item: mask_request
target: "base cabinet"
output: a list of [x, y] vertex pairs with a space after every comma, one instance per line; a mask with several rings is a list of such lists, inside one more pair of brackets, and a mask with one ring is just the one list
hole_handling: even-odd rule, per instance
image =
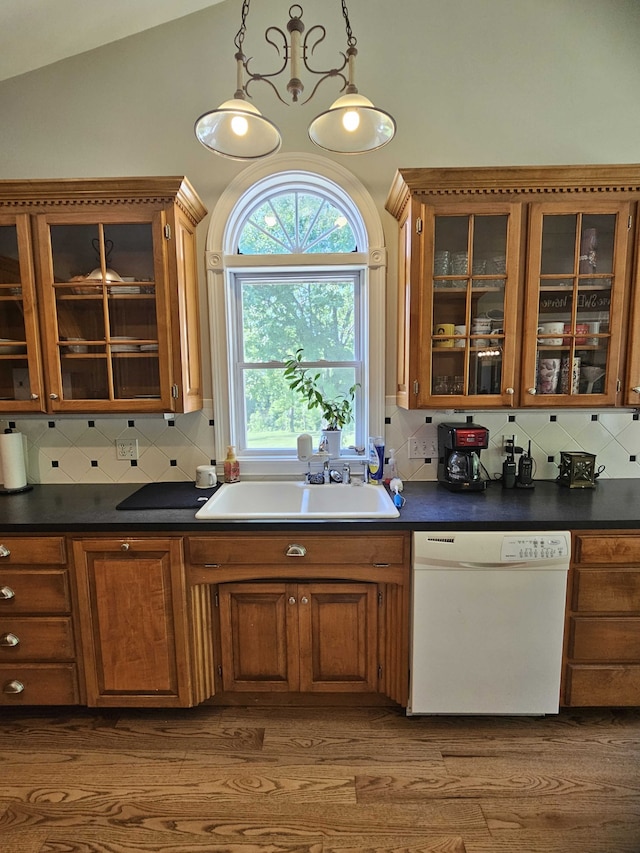
[[224, 690], [308, 692], [375, 692], [377, 688], [377, 585], [362, 583], [273, 583], [223, 583], [219, 588], [222, 681]]
[[302, 528], [299, 532], [231, 536], [223, 533], [187, 537], [187, 577], [191, 588], [213, 587], [215, 634], [215, 666], [219, 687], [226, 694], [245, 693], [280, 694], [290, 693], [316, 695], [318, 702], [321, 694], [354, 694], [377, 693], [405, 707], [408, 694], [410, 564], [410, 533], [387, 532], [322, 534]]
[[566, 639], [566, 663], [564, 685], [564, 704], [568, 706], [640, 706], [640, 534], [624, 531], [603, 533], [594, 531], [574, 534], [573, 562], [570, 574], [570, 591], [568, 605]]
[[0, 536], [0, 705], [74, 705], [81, 701], [76, 661], [75, 635], [72, 614], [72, 600], [64, 537], [59, 536], [39, 537]]
[[191, 688], [191, 663], [181, 538], [131, 539], [80, 539], [73, 542], [78, 592], [87, 695], [87, 703], [91, 706], [178, 707], [194, 705]]

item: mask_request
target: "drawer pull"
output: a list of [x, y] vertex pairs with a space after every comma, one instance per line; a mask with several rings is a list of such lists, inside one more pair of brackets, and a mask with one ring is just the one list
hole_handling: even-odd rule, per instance
[[304, 557], [306, 554], [306, 549], [303, 545], [295, 544], [289, 544], [286, 553], [286, 557]]
[[0, 544], [0, 557], [9, 557], [11, 552], [4, 544]]
[[120, 545], [122, 551], [128, 551], [130, 547], [130, 544], [125, 542]]
[[4, 633], [0, 638], [0, 646], [9, 648], [18, 646], [20, 641], [16, 635], [12, 633]]
[[2, 586], [0, 589], [0, 600], [10, 600], [14, 598], [15, 594], [14, 590], [7, 586]]
[[16, 679], [11, 681], [4, 684], [3, 689], [4, 694], [19, 694], [23, 692], [25, 688], [24, 684], [20, 681]]
[[373, 567], [378, 568], [387, 567], [391, 564], [384, 562], [375, 562], [377, 563], [373, 563]]

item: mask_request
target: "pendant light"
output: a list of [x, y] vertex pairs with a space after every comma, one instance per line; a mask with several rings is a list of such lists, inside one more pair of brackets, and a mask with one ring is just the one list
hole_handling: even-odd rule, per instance
[[390, 114], [374, 106], [370, 100], [359, 93], [354, 83], [354, 61], [357, 54], [354, 36], [349, 36], [349, 45], [347, 52], [349, 71], [349, 80], [345, 94], [339, 97], [328, 110], [318, 115], [311, 123], [308, 130], [311, 141], [322, 148], [336, 153], [355, 154], [375, 150], [385, 145], [393, 139], [396, 129], [395, 121]]
[[[376, 150], [393, 139], [397, 125], [391, 115], [375, 107], [369, 99], [359, 94], [354, 82], [354, 64], [357, 53], [356, 40], [352, 33], [345, 0], [341, 2], [347, 37], [347, 49], [340, 66], [329, 71], [312, 69], [308, 60], [314, 49], [327, 36], [323, 25], [312, 26], [303, 38], [305, 27], [302, 21], [303, 10], [297, 3], [290, 7], [287, 29], [291, 42], [281, 28], [270, 26], [265, 32], [265, 40], [276, 49], [282, 65], [275, 72], [262, 74], [251, 70], [243, 49], [250, 0], [243, 0], [241, 26], [235, 38], [237, 87], [233, 98], [224, 102], [217, 109], [204, 113], [195, 122], [195, 136], [208, 149], [228, 158], [243, 160], [254, 160], [273, 154], [279, 150], [282, 141], [279, 129], [248, 100], [248, 87], [255, 82], [268, 83], [280, 101], [286, 103], [272, 80], [290, 67], [290, 78], [286, 87], [293, 101], [297, 102], [304, 89], [300, 74], [301, 63], [307, 72], [320, 77], [308, 98], [300, 103], [306, 103], [313, 97], [321, 83], [329, 78], [341, 80], [343, 94], [332, 105], [313, 120], [309, 128], [309, 137], [317, 146], [336, 153], [353, 154]], [[348, 67], [347, 78], [343, 72]]]

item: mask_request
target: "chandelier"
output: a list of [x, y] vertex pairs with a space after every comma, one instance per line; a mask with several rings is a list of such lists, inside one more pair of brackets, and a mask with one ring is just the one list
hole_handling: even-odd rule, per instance
[[[216, 109], [203, 114], [195, 121], [195, 135], [204, 146], [220, 155], [239, 160], [253, 160], [274, 154], [280, 148], [282, 140], [278, 127], [248, 101], [250, 86], [256, 82], [267, 83], [281, 102], [286, 103], [273, 80], [289, 69], [290, 77], [286, 87], [292, 101], [304, 104], [311, 100], [322, 83], [331, 77], [341, 82], [341, 96], [326, 110], [313, 119], [308, 129], [310, 140], [325, 150], [343, 154], [357, 154], [375, 150], [392, 141], [397, 126], [391, 115], [375, 107], [371, 101], [359, 93], [354, 81], [355, 77], [356, 39], [352, 32], [345, 0], [341, 0], [346, 32], [346, 52], [340, 52], [343, 61], [338, 67], [327, 70], [317, 70], [310, 65], [310, 59], [316, 47], [325, 39], [326, 31], [322, 25], [315, 25], [306, 32], [302, 21], [303, 9], [298, 3], [290, 6], [287, 33], [275, 26], [268, 27], [264, 35], [265, 41], [275, 49], [281, 63], [278, 69], [267, 74], [254, 71], [243, 51], [250, 0], [243, 0], [241, 25], [234, 39], [237, 87], [233, 98], [224, 102]], [[302, 101], [304, 86], [300, 75], [302, 69], [317, 79], [311, 93]]]

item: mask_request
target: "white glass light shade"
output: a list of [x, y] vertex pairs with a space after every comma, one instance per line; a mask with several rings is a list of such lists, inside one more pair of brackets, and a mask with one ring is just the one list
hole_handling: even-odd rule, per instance
[[206, 147], [221, 155], [232, 159], [245, 160], [258, 159], [277, 152], [281, 145], [281, 136], [277, 127], [269, 120], [262, 116], [258, 109], [243, 99], [236, 98], [224, 102], [218, 109], [204, 114], [196, 120], [194, 130], [199, 141]]
[[329, 109], [316, 117], [309, 127], [309, 137], [316, 145], [327, 150], [338, 153], [351, 154], [361, 153], [379, 148], [391, 141], [395, 135], [396, 125], [394, 119], [387, 113], [375, 107], [369, 99], [357, 93], [340, 96]]

